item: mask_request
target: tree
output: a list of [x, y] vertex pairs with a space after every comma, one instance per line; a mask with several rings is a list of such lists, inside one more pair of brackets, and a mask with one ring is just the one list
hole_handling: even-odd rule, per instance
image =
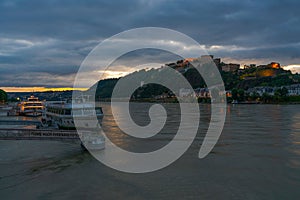
[[272, 98], [272, 96], [271, 96], [267, 93], [263, 93], [261, 98], [264, 103], [268, 103], [271, 102]]
[[260, 97], [258, 92], [254, 91], [250, 96], [251, 100], [256, 100]]
[[276, 101], [283, 101], [287, 100], [288, 90], [286, 87], [281, 87], [283, 88], [276, 89], [275, 94], [274, 92], [274, 97]]
[[285, 87], [281, 88], [281, 89], [280, 93], [281, 97], [286, 97], [288, 94], [288, 89]]
[[243, 89], [239, 89], [238, 92], [238, 101], [244, 101], [245, 97], [245, 91]]
[[231, 92], [232, 94], [232, 98], [233, 100], [237, 100], [238, 98], [238, 91], [235, 87], [234, 90], [233, 88]]
[[0, 103], [5, 103], [7, 100], [7, 93], [3, 90], [0, 89]]

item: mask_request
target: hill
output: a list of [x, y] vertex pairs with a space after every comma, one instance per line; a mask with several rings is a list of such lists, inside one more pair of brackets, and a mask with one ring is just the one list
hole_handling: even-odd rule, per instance
[[[233, 71], [228, 72], [220, 70], [220, 73], [224, 82], [225, 88], [226, 90], [239, 89], [248, 90], [246, 89], [262, 86], [278, 87], [291, 85], [296, 83], [300, 83], [300, 75], [296, 74], [292, 74], [291, 71], [280, 68], [272, 68], [267, 66], [263, 67], [255, 67], [247, 69], [239, 70], [232, 72]], [[162, 78], [169, 79], [169, 81], [172, 81], [172, 76], [167, 73], [164, 74], [164, 67], [158, 69], [142, 70], [134, 72], [122, 78], [132, 82], [136, 84], [135, 79], [140, 80], [158, 80]], [[165, 95], [166, 97], [175, 96], [169, 89], [157, 84], [147, 84], [140, 87], [133, 93], [133, 98], [152, 98], [159, 95]], [[90, 91], [96, 90], [96, 99], [102, 98], [110, 98], [113, 90], [115, 86], [119, 79], [115, 78], [116, 79], [108, 79], [102, 80], [97, 83], [88, 90]], [[181, 73], [194, 89], [199, 88], [205, 88], [206, 85], [203, 79], [196, 69], [192, 67], [189, 67], [184, 70], [178, 71]], [[158, 76], [157, 74], [163, 74]], [[156, 73], [159, 71], [161, 73]]]

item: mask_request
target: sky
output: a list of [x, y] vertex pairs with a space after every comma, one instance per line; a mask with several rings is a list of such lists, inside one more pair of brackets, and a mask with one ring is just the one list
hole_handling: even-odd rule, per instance
[[[64, 0], [0, 0], [0, 87], [39, 87], [43, 88], [64, 87], [72, 87], [79, 66], [92, 49], [103, 40], [128, 29], [143, 27], [160, 27], [172, 29], [188, 35], [206, 48], [207, 52], [221, 58], [226, 62], [237, 62], [243, 64], [267, 64], [273, 61], [279, 62], [295, 72], [300, 70], [300, 15], [299, 10], [300, 0], [245, 0], [241, 1], [231, 0], [120, 0], [103, 1], [87, 0], [82, 1]], [[115, 70], [111, 76], [123, 75], [124, 71]], [[125, 64], [121, 68], [129, 71], [130, 67]]]

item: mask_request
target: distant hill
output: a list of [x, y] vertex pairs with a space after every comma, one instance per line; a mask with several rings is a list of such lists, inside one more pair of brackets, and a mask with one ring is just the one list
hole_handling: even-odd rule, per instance
[[277, 87], [286, 86], [294, 84], [300, 83], [300, 75], [296, 74], [292, 74], [290, 70], [285, 70], [282, 68], [267, 68], [269, 67], [262, 68], [258, 68], [254, 67], [254, 68], [242, 70], [238, 70], [237, 72], [225, 72], [221, 71], [221, 75], [223, 79], [225, 86], [226, 90], [230, 90], [234, 88], [247, 90], [247, 89], [260, 86], [264, 86]]
[[[220, 71], [222, 77], [225, 85], [225, 90], [231, 90], [235, 88], [247, 90], [247, 89], [259, 86], [269, 86], [274, 87], [292, 85], [290, 84], [300, 83], [300, 75], [296, 74], [292, 74], [290, 71], [280, 68], [276, 69], [272, 68], [253, 68], [251, 69], [241, 70], [234, 72], [228, 72]], [[168, 89], [160, 85], [154, 84], [147, 84], [142, 87], [138, 88], [133, 95], [134, 98], [152, 98], [155, 96], [164, 94], [167, 95], [174, 95]], [[103, 98], [110, 98], [113, 90], [115, 86], [119, 79], [115, 78], [116, 79], [109, 79], [101, 80], [90, 88], [88, 92], [96, 91], [96, 99]], [[161, 69], [142, 70], [134, 72], [122, 78], [123, 79], [127, 79], [133, 83], [137, 83], [135, 79], [144, 80], [157, 80], [163, 78], [169, 79], [171, 82], [173, 77], [169, 76], [166, 72], [162, 77], [157, 77], [158, 71], [163, 71], [163, 68], [159, 68]], [[202, 88], [207, 87], [203, 79], [196, 69], [191, 67], [186, 70], [180, 72], [186, 79], [194, 89], [198, 88]]]
[[101, 80], [99, 81], [90, 88], [87, 92], [88, 93], [94, 91], [96, 91], [96, 95], [95, 93], [96, 99], [103, 98], [110, 98], [112, 94], [114, 86], [115, 86], [119, 79], [117, 78], [112, 78], [114, 79], [109, 79]]

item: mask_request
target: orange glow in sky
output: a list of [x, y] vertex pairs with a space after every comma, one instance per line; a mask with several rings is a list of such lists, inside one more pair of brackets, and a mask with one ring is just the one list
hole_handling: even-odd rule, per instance
[[0, 89], [1, 89], [7, 92], [39, 92], [56, 91], [64, 91], [77, 90], [84, 91], [88, 89], [89, 88], [73, 88], [69, 87], [61, 88], [53, 88], [37, 87], [0, 87]]

